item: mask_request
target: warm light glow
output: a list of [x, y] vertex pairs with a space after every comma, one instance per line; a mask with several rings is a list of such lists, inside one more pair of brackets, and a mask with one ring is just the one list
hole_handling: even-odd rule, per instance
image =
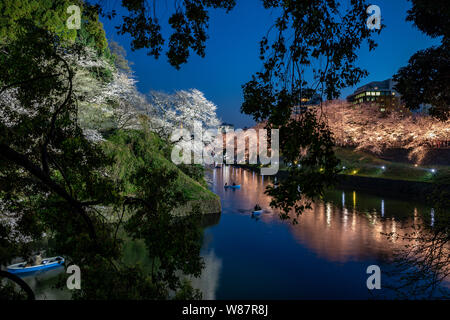
[[333, 101], [328, 103], [321, 109], [317, 110], [319, 118], [322, 111], [328, 120], [327, 122], [336, 140], [337, 145], [344, 146], [353, 147], [357, 150], [363, 150], [380, 155], [388, 149], [397, 148], [408, 150], [408, 158], [415, 163], [420, 165], [432, 148], [428, 146], [446, 145], [446, 141], [450, 141], [450, 120], [444, 121], [440, 121], [429, 116], [408, 113], [406, 109], [402, 112], [401, 108], [398, 110], [392, 110], [381, 117], [379, 112], [387, 107], [374, 105], [354, 105]]
[[330, 226], [331, 224], [331, 205], [332, 204], [328, 203], [326, 205], [326, 217], [327, 225]]
[[356, 207], [356, 193], [354, 190], [353, 195], [353, 207]]

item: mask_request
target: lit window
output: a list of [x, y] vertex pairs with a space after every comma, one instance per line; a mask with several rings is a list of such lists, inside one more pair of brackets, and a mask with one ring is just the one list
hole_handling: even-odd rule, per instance
[[376, 92], [376, 95], [379, 96], [380, 96], [380, 92]]
[[380, 110], [381, 112], [385, 112], [385, 108], [380, 108]]

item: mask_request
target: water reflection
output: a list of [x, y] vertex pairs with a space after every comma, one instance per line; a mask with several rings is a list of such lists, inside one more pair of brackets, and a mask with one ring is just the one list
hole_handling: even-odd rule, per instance
[[206, 300], [216, 300], [216, 294], [219, 283], [219, 279], [222, 266], [222, 261], [215, 254], [214, 249], [207, 252], [202, 254], [204, 260], [205, 266], [199, 278], [191, 278], [191, 282], [193, 287], [200, 290], [202, 293], [202, 298]]
[[[288, 224], [291, 232], [298, 242], [315, 251], [319, 256], [324, 257], [332, 261], [344, 261], [356, 259], [364, 259], [370, 256], [377, 255], [388, 256], [395, 245], [381, 233], [397, 232], [397, 222], [394, 217], [387, 219], [382, 219], [385, 214], [385, 203], [382, 199], [378, 206], [381, 210], [381, 217], [377, 210], [365, 204], [362, 197], [361, 203], [357, 203], [357, 195], [356, 191], [351, 192], [352, 205], [350, 214], [348, 209], [345, 205], [346, 192], [341, 191], [342, 206], [338, 207], [333, 201], [314, 203], [311, 210], [307, 210], [299, 219], [299, 223], [295, 225]], [[225, 170], [223, 175], [217, 175], [214, 181], [214, 191], [220, 195], [225, 206], [234, 208], [236, 213], [249, 214], [254, 204], [259, 203], [264, 210], [261, 220], [267, 223], [279, 222], [278, 212], [270, 208], [270, 197], [264, 194], [265, 186], [270, 178], [266, 176], [266, 183], [263, 176], [255, 182], [249, 176], [254, 176], [254, 172], [234, 167], [233, 171]], [[242, 184], [241, 190], [222, 190], [224, 181], [234, 181], [238, 184]], [[333, 200], [333, 194], [328, 194], [329, 198]]]
[[[264, 194], [265, 186], [276, 181], [270, 176], [263, 177], [244, 169], [225, 167], [213, 174], [212, 191], [220, 195], [224, 212], [221, 223], [210, 232], [218, 237], [215, 246], [221, 248], [224, 253], [217, 251], [218, 256], [224, 259], [223, 276], [218, 280], [222, 285], [217, 286], [219, 298], [239, 298], [238, 290], [228, 286], [223, 282], [231, 281], [230, 277], [246, 278], [252, 274], [236, 266], [258, 265], [264, 260], [264, 272], [276, 277], [278, 281], [285, 281], [284, 277], [292, 275], [280, 275], [278, 271], [280, 267], [285, 268], [287, 263], [300, 266], [305, 263], [319, 264], [316, 259], [327, 263], [327, 268], [322, 271], [318, 268], [313, 271], [319, 279], [323, 278], [329, 270], [340, 264], [349, 265], [353, 263], [361, 264], [359, 271], [362, 275], [364, 268], [374, 261], [380, 264], [392, 265], [396, 251], [404, 249], [408, 242], [398, 235], [405, 232], [411, 232], [414, 227], [422, 223], [420, 218], [431, 211], [431, 225], [435, 224], [433, 210], [422, 204], [373, 196], [355, 191], [331, 191], [326, 194], [323, 201], [313, 204], [311, 210], [307, 210], [299, 217], [297, 225], [280, 222], [279, 212], [270, 208], [270, 197]], [[248, 251], [241, 241], [252, 241], [256, 244], [271, 241], [270, 246], [288, 246], [292, 253], [300, 250], [316, 257], [301, 260], [291, 254], [280, 256], [277, 251], [268, 246], [261, 248], [253, 246], [250, 250], [259, 251], [264, 255], [275, 256], [282, 261], [268, 262], [259, 256], [253, 258], [259, 262], [252, 261], [249, 257], [254, 255], [253, 251]], [[255, 221], [266, 226], [257, 230], [245, 220], [236, 220], [234, 216], [248, 216], [250, 221], [252, 207], [258, 203], [264, 211], [260, 218]], [[299, 285], [305, 286], [306, 276], [300, 276], [302, 280], [294, 287], [295, 281], [291, 284], [286, 280], [292, 291], [290, 298], [313, 298], [312, 289], [299, 289]], [[242, 297], [255, 298], [259, 295], [269, 298], [281, 298], [285, 292], [276, 293], [276, 287], [267, 292], [267, 297], [260, 291], [248, 289], [252, 295]], [[362, 298], [356, 292], [364, 290], [367, 295], [367, 289], [355, 279], [355, 285], [360, 287], [351, 289], [348, 293], [351, 298]], [[334, 285], [316, 279], [316, 285], [326, 287], [336, 291], [340, 281], [336, 280]], [[224, 183], [231, 181], [243, 185], [240, 190], [223, 189]], [[282, 232], [287, 229], [297, 246], [294, 246], [290, 240], [281, 241], [286, 235]], [[315, 297], [322, 298], [333, 298], [333, 293], [323, 291]], [[341, 271], [353, 276], [350, 267]], [[234, 246], [240, 253], [233, 251], [227, 246]], [[234, 259], [227, 264], [228, 255]], [[246, 283], [251, 280], [241, 280]], [[226, 222], [232, 219], [233, 223]]]
[[430, 217], [431, 215], [431, 220], [430, 225], [433, 226], [434, 226], [434, 221], [435, 223], [434, 218], [435, 220], [434, 215], [435, 215], [434, 210], [435, 209], [431, 208]]
[[57, 283], [59, 275], [65, 274], [65, 270], [63, 266], [57, 268], [40, 273], [34, 273], [27, 275], [22, 278], [30, 287], [33, 291], [37, 300], [65, 300], [70, 299], [71, 295], [69, 290], [56, 288]]
[[[276, 182], [272, 176], [260, 176], [254, 172], [225, 165], [209, 172], [207, 178], [210, 182], [212, 191], [219, 195], [222, 201], [222, 215], [210, 215], [203, 218], [201, 225], [205, 229], [202, 252], [205, 268], [199, 278], [192, 279], [193, 286], [201, 290], [204, 299], [363, 299], [371, 297], [366, 286], [367, 276], [365, 272], [367, 266], [374, 264], [379, 265], [383, 271], [391, 269], [397, 250], [402, 250], [408, 241], [396, 236], [409, 231], [413, 240], [420, 235], [410, 231], [435, 225], [439, 219], [435, 216], [434, 209], [420, 203], [373, 196], [353, 190], [339, 190], [327, 192], [322, 201], [316, 203], [299, 217], [296, 225], [280, 221], [278, 212], [270, 208], [270, 197], [264, 194], [266, 184]], [[67, 299], [71, 293], [54, 290], [50, 284], [55, 275], [47, 273], [45, 277], [30, 277], [26, 280], [35, 291], [38, 299]], [[126, 242], [124, 262], [131, 264], [140, 263], [145, 269], [150, 267], [144, 243], [138, 241]], [[251, 213], [255, 204], [259, 204], [263, 210], [262, 216], [252, 219]], [[242, 189], [224, 189], [224, 182], [242, 184]], [[382, 287], [389, 285], [384, 277]], [[448, 280], [443, 286], [450, 286]]]

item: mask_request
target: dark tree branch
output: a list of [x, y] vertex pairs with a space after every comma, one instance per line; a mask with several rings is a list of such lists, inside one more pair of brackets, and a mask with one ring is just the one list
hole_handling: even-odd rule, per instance
[[6, 90], [10, 88], [18, 86], [24, 84], [32, 82], [41, 80], [58, 76], [60, 74], [50, 74], [52, 75], [47, 75], [35, 78], [32, 78], [22, 81], [15, 82], [8, 85], [2, 87], [0, 91], [0, 95], [1, 94]]
[[52, 137], [54, 136], [55, 126], [57, 117], [66, 106], [72, 97], [73, 87], [72, 79], [73, 75], [69, 65], [65, 60], [58, 56], [56, 56], [57, 59], [63, 62], [68, 73], [68, 77], [69, 85], [68, 92], [64, 101], [59, 108], [56, 109], [52, 116], [49, 132], [44, 143], [42, 147], [42, 166], [43, 170], [47, 175], [49, 174], [48, 155], [48, 146]]
[[68, 194], [66, 190], [58, 184], [51, 179], [42, 169], [32, 163], [28, 158], [14, 150], [8, 146], [4, 144], [0, 144], [0, 157], [10, 161], [23, 168], [37, 178], [48, 187], [68, 202], [70, 206], [76, 210], [82, 217], [87, 224], [90, 237], [94, 240], [96, 240], [96, 234], [95, 229], [91, 220], [84, 208], [82, 203], [81, 203]]
[[19, 277], [9, 272], [0, 270], [0, 277], [9, 279], [10, 280], [20, 286], [21, 288], [27, 295], [28, 300], [35, 300], [35, 296], [33, 291], [25, 281], [24, 281]]

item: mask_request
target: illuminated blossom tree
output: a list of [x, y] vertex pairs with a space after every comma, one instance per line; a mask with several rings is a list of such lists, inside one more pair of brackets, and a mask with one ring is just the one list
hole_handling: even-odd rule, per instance
[[70, 61], [74, 68], [74, 92], [78, 99], [80, 125], [88, 136], [95, 140], [100, 139], [99, 131], [106, 131], [112, 128], [135, 128], [138, 124], [138, 111], [145, 108], [146, 98], [136, 88], [136, 81], [130, 72], [124, 72], [119, 70], [103, 57], [99, 57], [94, 51], [88, 48], [85, 54], [81, 56], [68, 55], [66, 58]]
[[354, 147], [358, 150], [365, 150], [379, 155], [388, 149], [397, 148], [409, 150], [409, 158], [417, 163], [421, 163], [425, 158], [430, 147], [444, 141], [450, 141], [450, 121], [439, 121], [429, 116], [422, 114], [413, 114], [407, 109], [402, 107], [385, 112], [380, 112], [380, 107], [374, 104], [352, 105], [342, 101], [333, 101], [317, 111], [320, 118], [321, 114], [325, 117], [330, 128], [338, 145]]

